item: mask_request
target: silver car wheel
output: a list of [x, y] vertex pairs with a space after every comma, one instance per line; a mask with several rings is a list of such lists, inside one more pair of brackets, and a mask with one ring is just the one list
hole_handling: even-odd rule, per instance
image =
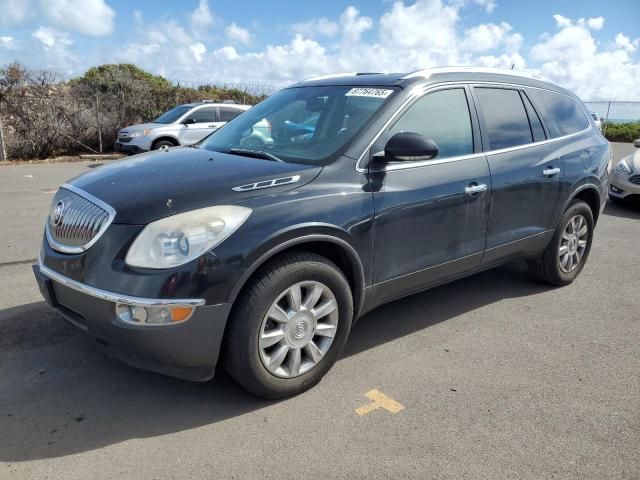
[[335, 296], [327, 286], [317, 281], [306, 281], [294, 284], [279, 295], [270, 307], [262, 322], [258, 343], [261, 361], [267, 370], [274, 375], [283, 378], [292, 378], [303, 374], [315, 367], [329, 350], [336, 334], [339, 316], [338, 306]]
[[570, 220], [566, 226], [561, 238], [560, 246], [558, 251], [558, 255], [560, 268], [564, 273], [570, 273], [578, 267], [583, 257], [587, 247], [588, 241], [588, 235], [589, 231], [587, 222], [584, 216], [580, 215], [575, 215]]

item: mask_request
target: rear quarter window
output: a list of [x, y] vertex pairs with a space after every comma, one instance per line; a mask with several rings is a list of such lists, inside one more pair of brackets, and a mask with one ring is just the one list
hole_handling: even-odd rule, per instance
[[570, 97], [562, 94], [545, 90], [534, 89], [530, 89], [526, 92], [541, 114], [551, 138], [555, 138], [579, 132], [587, 128], [589, 123], [584, 113], [576, 101]]

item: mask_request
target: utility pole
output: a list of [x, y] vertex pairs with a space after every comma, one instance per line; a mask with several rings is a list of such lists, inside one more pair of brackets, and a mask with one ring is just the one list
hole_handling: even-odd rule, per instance
[[0, 96], [0, 162], [8, 161], [7, 160], [6, 150], [3, 131], [2, 117], [1, 112], [2, 100], [2, 96]]
[[103, 149], [102, 134], [101, 126], [100, 101], [100, 95], [99, 91], [96, 91], [96, 119], [98, 135], [99, 151], [101, 153], [103, 153]]

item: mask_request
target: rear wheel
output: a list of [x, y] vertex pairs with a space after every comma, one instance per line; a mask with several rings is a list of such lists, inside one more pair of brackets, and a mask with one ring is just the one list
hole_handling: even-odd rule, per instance
[[236, 301], [225, 339], [225, 366], [229, 373], [249, 391], [266, 398], [279, 398], [300, 393], [317, 384], [336, 361], [349, 335], [353, 313], [353, 302], [349, 284], [338, 267], [326, 258], [308, 252], [296, 252], [283, 256], [260, 269], [250, 281]]
[[589, 254], [593, 237], [594, 223], [592, 211], [586, 203], [580, 200], [574, 200], [567, 209], [562, 217], [551, 242], [538, 258], [532, 260], [528, 263], [531, 273], [540, 280], [553, 285], [562, 286], [571, 283], [579, 274], [584, 266]]

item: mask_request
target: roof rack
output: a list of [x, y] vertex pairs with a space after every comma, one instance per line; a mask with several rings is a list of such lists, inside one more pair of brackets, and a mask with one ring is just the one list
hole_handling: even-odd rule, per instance
[[428, 79], [433, 75], [439, 74], [456, 73], [485, 73], [507, 75], [533, 79], [556, 84], [551, 80], [533, 73], [515, 70], [491, 67], [469, 66], [451, 66], [449, 67], [437, 67], [418, 70], [405, 75], [402, 79], [406, 79], [418, 77], [422, 77]]
[[312, 81], [328, 79], [344, 77], [357, 75], [357, 72], [345, 72], [341, 73], [338, 73], [323, 75], [316, 76], [307, 78], [301, 81], [305, 82], [308, 81]]

